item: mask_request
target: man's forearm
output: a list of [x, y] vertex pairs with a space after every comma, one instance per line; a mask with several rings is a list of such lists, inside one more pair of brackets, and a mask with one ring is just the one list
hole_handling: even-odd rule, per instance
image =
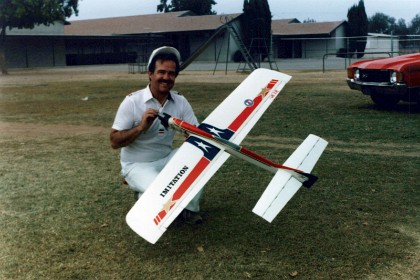
[[117, 149], [123, 147], [124, 147], [130, 144], [144, 131], [142, 127], [139, 125], [129, 130], [118, 131], [113, 129], [111, 132], [110, 136], [110, 140], [112, 148]]

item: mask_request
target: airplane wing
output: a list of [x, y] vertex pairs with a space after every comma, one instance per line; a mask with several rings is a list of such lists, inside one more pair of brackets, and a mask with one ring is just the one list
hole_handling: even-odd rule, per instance
[[212, 134], [238, 144], [243, 140], [252, 128], [291, 78], [291, 76], [275, 71], [260, 68], [254, 71], [199, 125], [199, 128]]
[[[151, 243], [155, 243], [165, 231], [172, 222], [188, 204], [229, 157], [222, 146], [210, 140], [195, 135], [189, 137], [165, 167], [147, 190], [135, 204], [126, 216], [126, 222], [135, 232]], [[212, 134], [238, 144], [242, 141], [291, 77], [281, 73], [265, 69], [257, 69], [248, 76], [202, 123], [199, 128]]]
[[218, 147], [198, 136], [190, 136], [182, 145], [151, 185], [130, 210], [126, 217], [127, 224], [139, 235], [149, 242], [153, 244], [159, 239], [173, 221], [204, 186], [207, 182], [229, 157], [228, 153], [224, 152], [223, 148]]

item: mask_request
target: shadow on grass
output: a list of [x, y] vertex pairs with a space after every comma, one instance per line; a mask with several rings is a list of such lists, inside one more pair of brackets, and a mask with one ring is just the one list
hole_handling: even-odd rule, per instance
[[400, 102], [391, 108], [384, 108], [379, 106], [375, 104], [369, 104], [360, 108], [365, 109], [381, 111], [390, 112], [394, 112], [410, 114], [420, 114], [420, 105], [416, 103], [412, 102], [411, 103], [407, 102]]

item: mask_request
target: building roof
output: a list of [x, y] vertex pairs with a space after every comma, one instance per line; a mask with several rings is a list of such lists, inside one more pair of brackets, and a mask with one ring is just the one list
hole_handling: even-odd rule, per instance
[[[62, 35], [64, 31], [64, 26], [65, 22], [63, 21], [55, 21], [54, 24], [47, 25], [41, 24], [36, 25], [32, 28], [18, 28], [6, 29], [6, 33], [8, 36], [19, 35], [40, 36], [46, 36], [44, 35], [51, 36]], [[1, 27], [0, 31], [2, 31]]]
[[377, 37], [388, 38], [392, 38], [399, 37], [399, 36], [380, 33], [368, 33], [368, 36], [371, 37]]
[[323, 22], [300, 23], [295, 21], [293, 22], [287, 22], [287, 20], [272, 20], [272, 25], [273, 35], [278, 36], [306, 36], [310, 35], [317, 36], [321, 35], [328, 36], [332, 35], [332, 32], [340, 26], [345, 23], [345, 21]]
[[283, 25], [293, 23], [300, 23], [300, 21], [296, 18], [290, 18], [288, 19], [282, 19], [272, 20], [272, 25], [275, 21], [276, 24]]
[[227, 15], [212, 15], [196, 16], [187, 11], [182, 12], [173, 12], [134, 16], [106, 18], [100, 19], [83, 20], [77, 21], [72, 21], [70, 25], [65, 26], [65, 35], [88, 35], [93, 36], [122, 35], [175, 32], [198, 31], [215, 30], [224, 24], [225, 18], [234, 19], [241, 15], [240, 13]]

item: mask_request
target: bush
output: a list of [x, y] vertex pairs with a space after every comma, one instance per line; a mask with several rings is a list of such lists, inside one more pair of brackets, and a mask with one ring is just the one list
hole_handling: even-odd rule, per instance
[[241, 51], [238, 50], [234, 53], [233, 57], [233, 61], [236, 62], [244, 62], [245, 60]]
[[336, 54], [336, 57], [346, 58], [351, 57], [351, 55], [347, 53], [347, 49], [345, 48], [340, 48]]

